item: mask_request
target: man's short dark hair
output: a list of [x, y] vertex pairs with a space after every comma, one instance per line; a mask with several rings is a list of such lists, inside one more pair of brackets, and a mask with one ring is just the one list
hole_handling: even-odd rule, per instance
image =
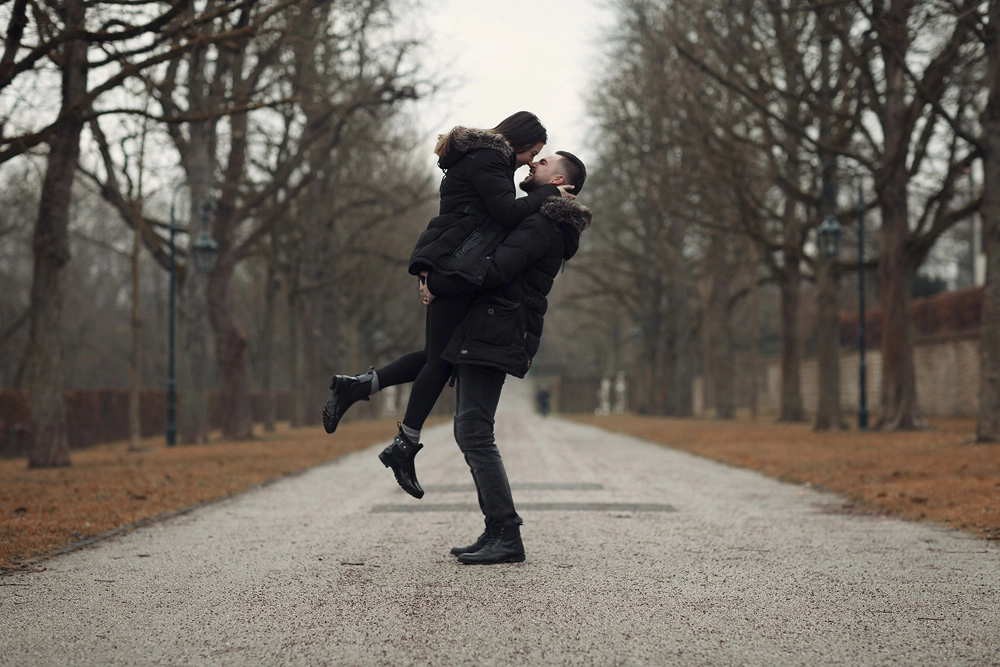
[[582, 189], [587, 176], [585, 164], [576, 156], [566, 151], [558, 151], [555, 153], [565, 159], [566, 164], [565, 175], [569, 185], [570, 183], [575, 188], [570, 192], [574, 195], [578, 195]]

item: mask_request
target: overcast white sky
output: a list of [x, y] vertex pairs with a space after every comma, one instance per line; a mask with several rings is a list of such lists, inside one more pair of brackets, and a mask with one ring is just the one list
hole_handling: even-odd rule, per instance
[[549, 141], [543, 154], [567, 149], [587, 161], [595, 156], [586, 140], [587, 118], [584, 97], [598, 72], [604, 34], [612, 19], [604, 0], [423, 0], [423, 15], [420, 22], [426, 26], [426, 64], [452, 79], [450, 89], [420, 107], [420, 121], [431, 137], [456, 125], [490, 128], [511, 113], [524, 109], [536, 113], [548, 130]]

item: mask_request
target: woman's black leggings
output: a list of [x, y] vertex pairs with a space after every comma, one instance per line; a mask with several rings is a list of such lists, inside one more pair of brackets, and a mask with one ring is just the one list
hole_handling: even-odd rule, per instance
[[460, 296], [436, 297], [427, 308], [425, 331], [426, 342], [424, 350], [407, 354], [377, 370], [380, 388], [413, 382], [403, 422], [407, 427], [420, 430], [452, 374], [453, 365], [441, 359], [441, 355], [459, 324], [469, 312], [473, 298], [470, 294]]

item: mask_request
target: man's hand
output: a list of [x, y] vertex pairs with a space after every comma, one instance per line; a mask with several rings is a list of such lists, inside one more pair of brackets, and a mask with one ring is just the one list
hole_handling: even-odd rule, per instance
[[427, 289], [426, 278], [429, 272], [423, 270], [420, 274], [420, 284], [419, 291], [423, 305], [428, 305], [435, 299], [434, 295]]
[[561, 193], [561, 196], [572, 200], [576, 198], [576, 196], [568, 191], [574, 190], [576, 186], [570, 185], [561, 185], [557, 186]]

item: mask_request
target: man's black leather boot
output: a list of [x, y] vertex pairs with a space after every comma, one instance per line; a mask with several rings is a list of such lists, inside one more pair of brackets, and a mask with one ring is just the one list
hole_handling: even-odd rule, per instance
[[485, 545], [477, 551], [458, 555], [458, 560], [464, 564], [494, 564], [520, 562], [525, 561], [525, 554], [518, 525], [512, 526], [489, 526], [486, 533], [487, 539]]
[[360, 400], [369, 400], [372, 384], [374, 367], [370, 367], [365, 374], [354, 376], [335, 375], [330, 382], [330, 388], [331, 392], [323, 408], [322, 413], [324, 427], [327, 433], [334, 433], [341, 419], [351, 405]]
[[473, 553], [478, 551], [485, 546], [489, 538], [489, 533], [484, 531], [473, 544], [463, 547], [453, 547], [450, 551], [451, 555], [458, 556], [467, 553]]
[[391, 444], [379, 454], [379, 458], [385, 466], [392, 469], [397, 482], [402, 489], [412, 496], [418, 499], [422, 498], [424, 494], [415, 474], [414, 460], [417, 453], [423, 448], [423, 444], [411, 442], [403, 433], [400, 425], [400, 431]]

